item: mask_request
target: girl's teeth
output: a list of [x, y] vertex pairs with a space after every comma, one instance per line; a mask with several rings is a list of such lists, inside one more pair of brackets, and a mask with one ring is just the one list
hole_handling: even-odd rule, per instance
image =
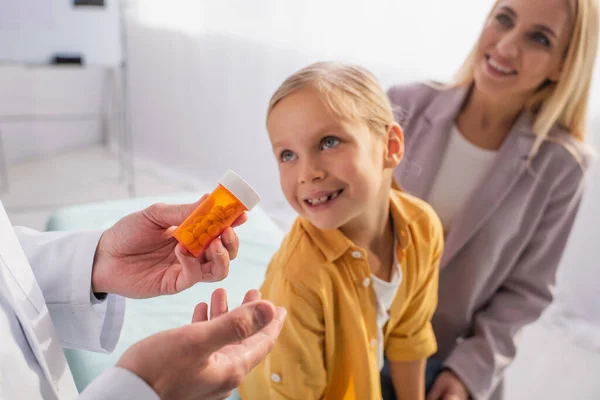
[[307, 201], [312, 205], [319, 205], [324, 203], [335, 198], [339, 195], [339, 192], [336, 192], [332, 194], [327, 196], [323, 196], [319, 198], [315, 199], [308, 199]]
[[326, 202], [328, 198], [327, 196], [323, 196], [318, 199], [313, 199], [313, 204], [320, 204]]

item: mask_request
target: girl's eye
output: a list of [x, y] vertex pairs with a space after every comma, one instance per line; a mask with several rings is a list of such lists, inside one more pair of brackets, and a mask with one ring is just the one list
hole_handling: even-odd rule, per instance
[[531, 39], [537, 43], [538, 43], [544, 46], [550, 46], [550, 41], [547, 36], [539, 32], [538, 32], [531, 34]]
[[341, 142], [337, 138], [332, 136], [328, 136], [323, 139], [321, 143], [322, 149], [332, 148], [338, 145]]
[[288, 150], [285, 150], [280, 153], [280, 160], [285, 163], [286, 162], [292, 161], [295, 157], [295, 155], [292, 151]]

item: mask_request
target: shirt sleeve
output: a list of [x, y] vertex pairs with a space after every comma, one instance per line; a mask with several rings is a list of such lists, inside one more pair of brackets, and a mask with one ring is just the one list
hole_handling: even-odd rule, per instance
[[408, 296], [409, 305], [399, 323], [394, 327], [386, 344], [386, 356], [391, 361], [405, 362], [421, 360], [429, 357], [437, 351], [437, 343], [431, 323], [432, 318], [437, 306], [439, 274], [439, 266], [443, 250], [443, 230], [440, 220], [432, 211], [429, 229], [425, 230], [426, 234], [419, 239], [425, 242], [416, 244], [418, 265], [412, 270], [418, 278], [414, 289]]

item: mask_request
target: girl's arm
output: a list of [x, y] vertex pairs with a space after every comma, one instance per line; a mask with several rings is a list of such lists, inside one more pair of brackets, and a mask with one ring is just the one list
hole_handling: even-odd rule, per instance
[[437, 300], [439, 273], [439, 266], [444, 246], [442, 224], [437, 215], [429, 208], [429, 218], [420, 219], [423, 226], [414, 228], [421, 232], [419, 237], [414, 239], [421, 241], [420, 245], [415, 247], [420, 250], [416, 258], [419, 264], [406, 271], [416, 274], [415, 282], [410, 285], [412, 289], [405, 301], [410, 301], [398, 324], [394, 326], [386, 343], [385, 352], [390, 364], [390, 373], [392, 381], [398, 400], [419, 400], [424, 399], [425, 384], [425, 368], [427, 358], [437, 351], [436, 339], [431, 324], [431, 319], [437, 306]]
[[424, 380], [426, 361], [424, 360], [417, 360], [419, 361], [399, 362], [390, 362], [390, 372], [397, 399], [398, 400], [423, 400], [425, 393], [425, 378]]

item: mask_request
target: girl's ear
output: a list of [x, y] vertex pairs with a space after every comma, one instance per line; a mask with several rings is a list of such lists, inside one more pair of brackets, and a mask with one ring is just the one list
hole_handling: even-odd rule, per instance
[[390, 124], [386, 133], [386, 151], [384, 157], [384, 168], [395, 168], [399, 164], [402, 159], [404, 155], [404, 137], [403, 132], [399, 124], [395, 122]]

